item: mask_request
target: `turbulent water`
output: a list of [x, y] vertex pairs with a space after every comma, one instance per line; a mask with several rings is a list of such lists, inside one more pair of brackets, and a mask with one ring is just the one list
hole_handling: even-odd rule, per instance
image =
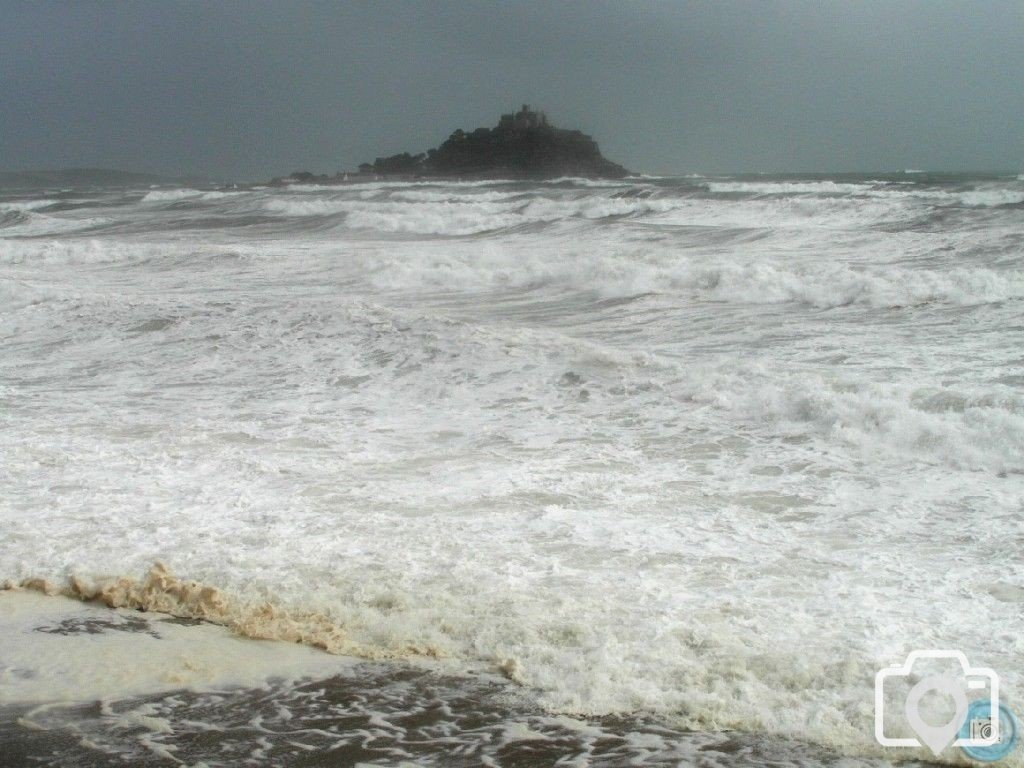
[[[134, 588], [155, 562], [216, 592], [212, 618], [254, 635], [298, 639], [407, 671], [406, 660], [443, 658], [447, 675], [490, 668], [512, 679], [508, 686], [545, 717], [631, 717], [672, 729], [787, 737], [850, 755], [881, 756], [873, 737], [873, 675], [915, 648], [956, 648], [1001, 674], [1004, 702], [1024, 707], [1024, 179], [900, 174], [886, 177], [641, 179], [619, 182], [391, 183], [226, 191], [164, 189], [9, 192], [0, 197], [0, 583], [40, 579], [71, 592]], [[657, 752], [640, 744], [629, 759]]]

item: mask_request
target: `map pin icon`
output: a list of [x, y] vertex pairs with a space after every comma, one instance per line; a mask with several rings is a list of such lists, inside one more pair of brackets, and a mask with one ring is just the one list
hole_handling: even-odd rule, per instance
[[[958, 681], [952, 677], [935, 675], [923, 679], [912, 688], [907, 697], [904, 710], [907, 720], [920, 739], [936, 756], [956, 737], [966, 715], [968, 707], [967, 698]], [[954, 702], [955, 712], [952, 719], [944, 725], [932, 726], [925, 722], [920, 713], [920, 704], [924, 696], [933, 691], [950, 696]]]

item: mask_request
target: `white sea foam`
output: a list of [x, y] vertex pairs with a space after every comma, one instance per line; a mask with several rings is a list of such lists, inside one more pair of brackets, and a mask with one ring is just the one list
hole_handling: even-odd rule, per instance
[[27, 212], [20, 222], [5, 227], [1, 230], [4, 238], [39, 238], [62, 235], [73, 235], [78, 232], [83, 232], [109, 223], [112, 219], [105, 217], [69, 217], [31, 212]]
[[46, 265], [76, 265], [130, 262], [180, 253], [180, 249], [174, 246], [102, 238], [56, 239], [47, 238], [0, 240], [0, 264], [39, 266]]
[[0, 213], [7, 211], [29, 211], [53, 205], [54, 201], [47, 199], [37, 199], [35, 200], [16, 200], [0, 201]]
[[475, 234], [516, 225], [523, 222], [523, 217], [509, 210], [484, 205], [452, 208], [448, 202], [438, 205], [424, 206], [412, 211], [389, 205], [376, 206], [372, 209], [354, 210], [347, 217], [346, 224], [353, 229], [368, 229], [383, 232], [398, 232], [422, 234], [457, 235]]
[[348, 201], [316, 198], [269, 198], [264, 204], [267, 211], [287, 216], [321, 216], [342, 213], [350, 209], [351, 205]]
[[[877, 308], [900, 308], [939, 304], [966, 306], [1024, 299], [1024, 270], [980, 267], [935, 268], [832, 263], [827, 260], [769, 256], [752, 259], [714, 254], [707, 258], [668, 252], [653, 258], [635, 245], [605, 252], [587, 238], [552, 246], [539, 241], [531, 247], [513, 250], [499, 244], [483, 243], [467, 249], [448, 247], [409, 249], [400, 261], [376, 252], [360, 259], [381, 289], [413, 290], [422, 285], [433, 290], [523, 288], [540, 285], [558, 286], [566, 290], [593, 290], [607, 297], [626, 297], [649, 293], [681, 296], [697, 301], [748, 304], [801, 303], [825, 309], [855, 305]], [[774, 250], [770, 242], [763, 241], [748, 248]], [[449, 233], [460, 220], [449, 220]], [[470, 220], [480, 228], [487, 220]]]
[[394, 201], [447, 203], [470, 203], [506, 201], [519, 195], [519, 193], [495, 191], [488, 192], [482, 191], [468, 193], [443, 189], [401, 189], [393, 191], [387, 198]]
[[988, 207], [1006, 205], [1018, 205], [1024, 202], [1024, 191], [1007, 189], [981, 189], [962, 193], [957, 196], [966, 205]]
[[208, 190], [204, 191], [187, 188], [159, 190], [150, 191], [143, 196], [142, 202], [151, 203], [159, 203], [174, 202], [191, 199], [205, 201], [213, 201], [248, 194], [244, 191]]
[[709, 190], [716, 193], [741, 192], [746, 192], [758, 194], [831, 194], [860, 193], [870, 189], [870, 185], [862, 183], [839, 183], [832, 181], [818, 181], [796, 182], [770, 181], [761, 182], [741, 181], [716, 182], [710, 181], [705, 184]]
[[322, 198], [294, 197], [267, 200], [264, 205], [268, 211], [291, 217], [346, 215], [345, 223], [349, 228], [422, 234], [465, 235], [497, 230], [509, 227], [565, 220], [575, 217], [597, 219], [613, 216], [641, 215], [675, 210], [679, 203], [669, 200], [642, 200], [607, 198], [555, 199], [540, 199], [524, 202], [503, 194], [456, 195], [427, 191], [413, 190], [394, 194], [384, 201], [373, 200], [375, 193], [364, 191], [355, 199], [347, 195]]
[[12, 278], [0, 278], [0, 305], [9, 311], [40, 303], [60, 295], [60, 292], [48, 289], [43, 285], [36, 284], [25, 280]]
[[989, 207], [1024, 203], [1024, 191], [1003, 186], [980, 186], [967, 191], [952, 191], [939, 188], [919, 188], [908, 182], [893, 183], [867, 180], [855, 183], [840, 183], [829, 181], [795, 182], [776, 181], [754, 182], [746, 181], [708, 182], [704, 185], [713, 193], [745, 193], [768, 196], [817, 195], [870, 197], [890, 200], [899, 198], [933, 202], [937, 204], [958, 204], [977, 207]]
[[[554, 714], [650, 711], [677, 724], [793, 735], [855, 753], [875, 753], [871, 708], [873, 672], [917, 647], [956, 647], [1001, 673], [1007, 702], [1020, 709], [1022, 495], [1024, 424], [1018, 332], [1024, 290], [1017, 180], [932, 186], [815, 181], [780, 193], [709, 194], [689, 180], [655, 180], [636, 185], [398, 184], [246, 192], [244, 197], [204, 200], [192, 230], [185, 208], [116, 197], [51, 217], [78, 227], [82, 216], [110, 221], [99, 233], [0, 238], [0, 495], [7, 546], [0, 548], [0, 581], [35, 579], [113, 604], [197, 613], [237, 629], [382, 658], [443, 654], [455, 669], [483, 663], [513, 679]], [[163, 572], [138, 586], [156, 560], [198, 585], [187, 587]]]
[[[547, 180], [543, 183], [552, 185], [565, 184], [570, 184], [581, 187], [600, 188], [631, 187], [637, 184], [637, 178], [613, 180], [590, 179], [586, 178], [568, 176]], [[643, 178], [653, 178], [651, 177], [640, 177]]]
[[763, 263], [753, 266], [730, 266], [705, 269], [689, 277], [688, 282], [711, 298], [758, 303], [798, 301], [822, 308], [861, 304], [877, 308], [899, 308], [939, 302], [962, 306], [1024, 299], [1024, 271], [999, 272], [987, 269], [956, 269], [940, 272], [894, 268], [865, 270], [839, 266], [827, 266], [813, 270], [788, 268], [782, 264]]
[[200, 197], [203, 193], [198, 190], [187, 188], [179, 188], [181, 189], [157, 190], [151, 191], [145, 194], [143, 198], [143, 202], [161, 202], [176, 201], [184, 199]]

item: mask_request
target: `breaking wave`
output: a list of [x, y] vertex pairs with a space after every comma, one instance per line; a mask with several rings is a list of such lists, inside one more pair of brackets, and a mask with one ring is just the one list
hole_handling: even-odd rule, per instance
[[245, 637], [299, 643], [337, 654], [377, 660], [406, 658], [413, 656], [439, 657], [444, 653], [437, 648], [407, 644], [392, 647], [367, 645], [352, 640], [345, 628], [322, 613], [283, 610], [267, 600], [257, 604], [248, 603], [217, 588], [174, 576], [164, 563], [156, 562], [142, 579], [125, 576], [101, 578], [72, 577], [63, 585], [39, 578], [31, 578], [4, 584], [5, 589], [29, 589], [52, 595], [58, 594], [89, 602], [97, 601], [111, 608], [128, 608], [143, 611], [154, 611], [182, 618], [199, 619], [224, 626]]
[[459, 673], [482, 664], [512, 680], [535, 705], [560, 715], [645, 714], [684, 728], [793, 735], [858, 754], [875, 754], [870, 711], [873, 673], [923, 643], [957, 648], [1000, 672], [1007, 697], [1021, 697], [1022, 677], [1010, 638], [1021, 636], [1019, 484], [1024, 472], [1024, 406], [1018, 335], [1024, 288], [1021, 180], [926, 174], [831, 178], [654, 177], [620, 182], [399, 182], [278, 188], [95, 190], [71, 201], [51, 195], [0, 198], [0, 456], [0, 496], [8, 545], [0, 549], [0, 577], [7, 585], [213, 622], [246, 636], [281, 640], [385, 662], [441, 658]]
[[186, 188], [182, 189], [156, 190], [147, 193], [142, 197], [142, 202], [149, 203], [163, 203], [190, 200], [213, 201], [245, 194], [240, 191], [223, 191], [211, 190], [203, 191]]

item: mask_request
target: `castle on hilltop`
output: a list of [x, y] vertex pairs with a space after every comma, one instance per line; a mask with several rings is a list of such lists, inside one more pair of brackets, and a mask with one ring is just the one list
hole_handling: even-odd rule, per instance
[[514, 114], [510, 113], [502, 114], [499, 121], [498, 128], [507, 130], [511, 129], [522, 130], [549, 126], [545, 112], [531, 111], [528, 104], [523, 104], [520, 111]]
[[[480, 127], [468, 132], [458, 128], [439, 146], [417, 154], [404, 152], [361, 164], [352, 181], [373, 180], [381, 178], [518, 179], [540, 179], [572, 176], [594, 178], [621, 178], [630, 175], [630, 171], [603, 157], [595, 140], [578, 130], [559, 128], [551, 124], [543, 111], [532, 110], [524, 103], [518, 112], [502, 114], [494, 128]], [[271, 183], [283, 185], [291, 183], [342, 183], [350, 180], [349, 175], [340, 173], [334, 179], [300, 171], [284, 179], [275, 179]]]
[[629, 174], [628, 170], [602, 157], [595, 140], [578, 130], [561, 129], [550, 124], [545, 112], [532, 110], [524, 103], [518, 112], [502, 114], [494, 128], [480, 127], [468, 132], [458, 128], [438, 147], [416, 155], [405, 153], [376, 159], [359, 167], [362, 173], [391, 176], [477, 178], [556, 178], [562, 176], [580, 176], [610, 178], [620, 178]]

